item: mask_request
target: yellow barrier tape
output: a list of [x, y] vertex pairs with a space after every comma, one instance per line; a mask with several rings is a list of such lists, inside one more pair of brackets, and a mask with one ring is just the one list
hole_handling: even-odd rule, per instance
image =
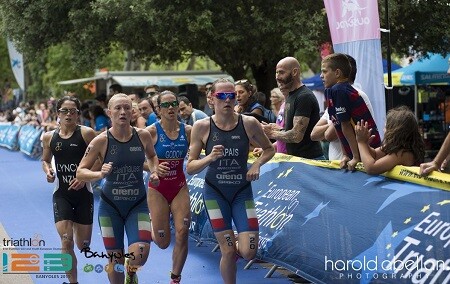
[[[431, 187], [440, 189], [450, 191], [450, 174], [435, 171], [427, 176], [423, 176], [419, 175], [419, 167], [407, 167], [399, 165], [395, 167], [390, 171], [386, 172], [381, 175], [389, 178], [408, 182]], [[274, 157], [268, 163], [289, 162], [300, 162], [315, 166], [333, 169], [340, 169], [340, 161], [336, 160], [332, 161], [324, 160], [312, 160], [288, 155], [279, 153], [276, 153]], [[362, 163], [358, 163], [356, 169], [359, 171], [365, 172], [364, 167]], [[250, 153], [248, 162], [253, 163], [257, 157]]]

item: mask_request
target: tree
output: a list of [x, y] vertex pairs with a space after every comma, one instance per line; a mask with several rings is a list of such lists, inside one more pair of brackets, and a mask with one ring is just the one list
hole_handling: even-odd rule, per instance
[[[36, 58], [48, 47], [61, 43], [67, 43], [73, 50], [73, 60], [79, 70], [93, 70], [104, 55], [109, 53], [113, 45], [128, 51], [142, 62], [172, 63], [194, 56], [208, 56], [224, 70], [237, 79], [249, 77], [255, 80], [259, 90], [267, 94], [275, 85], [275, 64], [283, 57], [298, 54], [304, 55], [299, 61], [317, 64], [319, 46], [330, 39], [323, 1], [311, 0], [286, 0], [282, 1], [268, 0], [231, 0], [224, 2], [209, 0], [91, 0], [32, 1], [3, 0], [0, 4], [3, 33], [17, 41], [18, 46], [28, 58]], [[389, 0], [391, 19], [391, 39], [393, 51], [404, 53], [413, 50], [420, 52], [445, 52], [449, 50], [449, 34], [448, 0]], [[383, 27], [383, 1], [379, 1], [381, 21]]]
[[[391, 34], [391, 42], [393, 52], [406, 55], [417, 53], [424, 55], [429, 52], [445, 55], [450, 52], [450, 18], [449, 14], [450, 10], [450, 2], [447, 0], [411, 0], [407, 1], [401, 0], [388, 0], [389, 10], [389, 15]], [[380, 23], [382, 27], [386, 27], [385, 18], [384, 0], [379, 2], [380, 12]], [[387, 40], [382, 40], [383, 47], [386, 48]]]
[[57, 2], [44, 0], [36, 2], [4, 0], [0, 6], [3, 23], [3, 31], [17, 41], [20, 49], [29, 56], [35, 56], [50, 46], [64, 42], [71, 46], [74, 52], [74, 60], [80, 66], [89, 66], [91, 70], [98, 62], [102, 55], [108, 52], [110, 44], [117, 44], [125, 50], [133, 50], [133, 54], [141, 59], [159, 63], [176, 61], [192, 56], [207, 56], [217, 63], [225, 71], [235, 78], [246, 78], [248, 71], [252, 74], [260, 90], [267, 92], [276, 85], [274, 72], [276, 63], [284, 56], [292, 55], [299, 49], [309, 50], [311, 54], [317, 51], [317, 43], [326, 38], [323, 5], [320, 1], [307, 1], [309, 5], [304, 5], [296, 0], [284, 1], [282, 6], [278, 1], [255, 0], [251, 1], [229, 1], [223, 5], [211, 0], [141, 1], [137, 0], [121, 1], [106, 0], [88, 1], [69, 1], [65, 0]]

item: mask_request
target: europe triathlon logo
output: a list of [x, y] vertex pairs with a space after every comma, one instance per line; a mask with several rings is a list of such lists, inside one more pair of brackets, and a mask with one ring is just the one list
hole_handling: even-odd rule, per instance
[[36, 234], [32, 237], [27, 238], [23, 237], [16, 239], [11, 238], [9, 239], [3, 238], [2, 243], [4, 249], [8, 247], [14, 247], [15, 250], [19, 247], [45, 247], [45, 240], [43, 240], [41, 235], [40, 234]]
[[[2, 264], [2, 274], [35, 274], [35, 278], [65, 278], [65, 272], [72, 270], [73, 264], [73, 260], [71, 255], [67, 253], [60, 253], [61, 249], [57, 248], [46, 247], [46, 243], [40, 234], [35, 234], [31, 237], [7, 238], [3, 238], [1, 242], [2, 248], [1, 258]], [[58, 252], [52, 252], [52, 250], [56, 250]]]

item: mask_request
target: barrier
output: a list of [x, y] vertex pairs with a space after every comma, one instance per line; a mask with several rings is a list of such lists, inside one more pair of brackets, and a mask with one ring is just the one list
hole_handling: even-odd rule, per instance
[[32, 158], [37, 159], [42, 155], [42, 147], [41, 143], [40, 138], [43, 132], [42, 128], [29, 125], [2, 124], [0, 125], [0, 146], [4, 147], [10, 150], [16, 151], [19, 150]]
[[[384, 176], [372, 176], [360, 171], [351, 173], [336, 169], [338, 163], [327, 161], [313, 161], [278, 154], [273, 160], [261, 168], [260, 179], [252, 185], [260, 228], [260, 236], [258, 258], [284, 267], [315, 283], [365, 283], [381, 281], [385, 283], [450, 283], [450, 175], [437, 173], [426, 179], [415, 176], [416, 168], [398, 167]], [[200, 241], [215, 239], [204, 210], [202, 196], [205, 172], [187, 176], [191, 199], [191, 209], [192, 215], [191, 234]], [[408, 178], [408, 182], [391, 179], [397, 172]], [[428, 183], [433, 186], [426, 186], [418, 183]]]
[[[418, 176], [418, 167], [404, 167], [398, 166], [391, 171], [379, 176], [371, 176], [361, 171], [351, 173], [339, 169], [336, 161], [314, 161], [278, 154], [261, 168], [260, 179], [252, 184], [260, 230], [258, 258], [284, 267], [315, 283], [333, 283], [339, 281], [343, 283], [450, 283], [450, 175], [436, 172], [427, 177]], [[203, 206], [204, 171], [194, 175], [186, 175], [191, 198], [192, 221], [189, 234], [200, 242], [204, 240], [215, 240]], [[15, 150], [19, 149], [28, 155], [35, 156], [39, 153], [39, 138], [42, 130], [31, 127], [8, 125], [0, 125], [0, 146]]]

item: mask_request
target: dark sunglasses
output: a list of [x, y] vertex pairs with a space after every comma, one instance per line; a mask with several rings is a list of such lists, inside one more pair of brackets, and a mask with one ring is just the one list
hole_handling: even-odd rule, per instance
[[178, 101], [174, 100], [176, 101], [168, 102], [163, 102], [159, 104], [160, 107], [165, 108], [169, 108], [170, 106], [174, 107], [178, 107], [179, 105]]
[[66, 114], [71, 113], [69, 114], [74, 114], [79, 113], [79, 110], [75, 108], [73, 109], [68, 109], [62, 108], [58, 110], [58, 112], [65, 115]]
[[228, 99], [232, 100], [236, 98], [236, 93], [234, 92], [218, 92], [214, 93], [214, 96], [220, 100], [224, 100]]

